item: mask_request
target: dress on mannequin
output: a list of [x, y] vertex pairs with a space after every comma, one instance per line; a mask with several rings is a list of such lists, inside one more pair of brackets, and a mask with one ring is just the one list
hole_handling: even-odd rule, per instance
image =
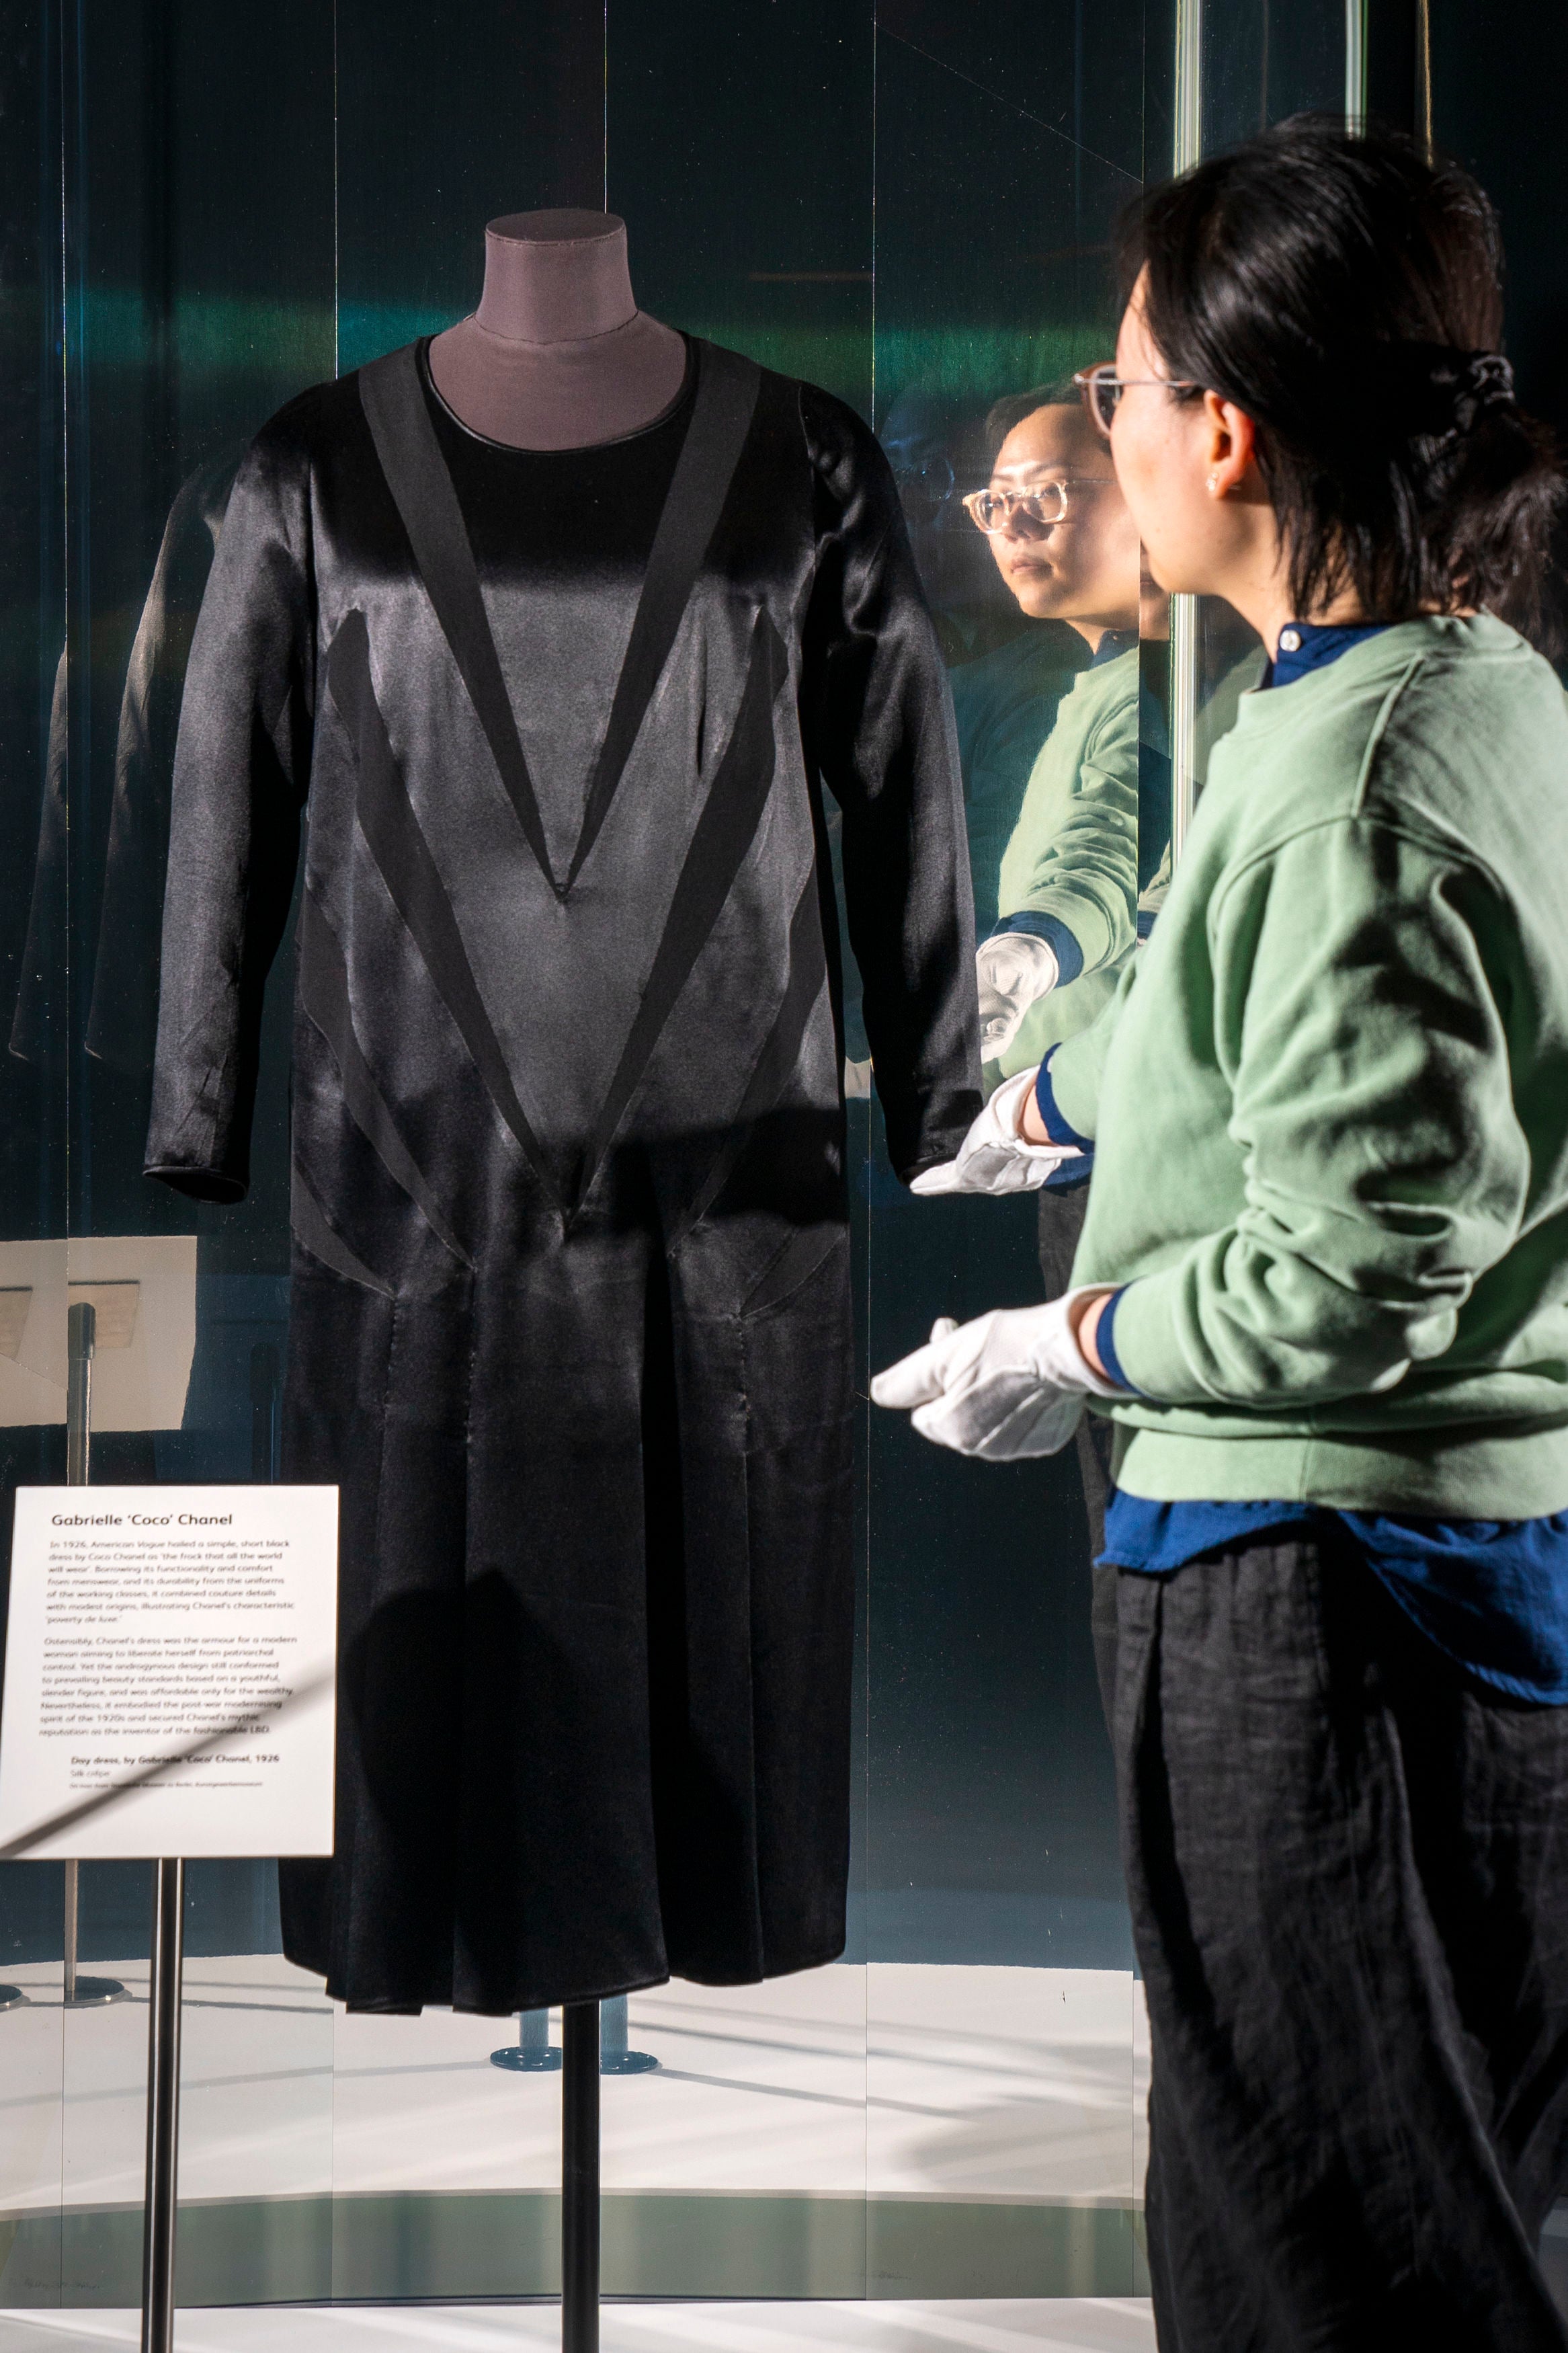
[[500, 2014], [684, 1978], [733, 1984], [830, 1960], [842, 1949], [848, 1844], [853, 1393], [837, 944], [823, 788], [840, 805], [846, 895], [891, 1160], [904, 1176], [952, 1156], [980, 1103], [972, 928], [959, 781], [943, 673], [887, 465], [866, 427], [833, 397], [692, 338], [664, 418], [591, 450], [499, 448], [447, 410], [421, 345], [300, 396], [262, 432], [239, 474], [193, 650], [175, 778], [151, 1171], [201, 1197], [244, 1192], [262, 980], [288, 919], [302, 812], [309, 812], [293, 1045], [294, 1275], [282, 1475], [342, 1485], [341, 1681], [336, 1856], [285, 1870], [285, 1948], [351, 2005], [394, 2010], [437, 2002]]

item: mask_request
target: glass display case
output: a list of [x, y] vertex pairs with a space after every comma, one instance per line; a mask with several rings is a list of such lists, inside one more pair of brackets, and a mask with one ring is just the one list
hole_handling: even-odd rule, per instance
[[[1153, 917], [1205, 756], [1261, 658], [1228, 613], [1171, 613], [1140, 572], [1070, 378], [1114, 349], [1116, 218], [1148, 179], [1284, 113], [1355, 102], [1354, 11], [1325, 0], [688, 0], [685, 5], [268, 0], [217, 11], [178, 0], [43, 1], [15, 14], [5, 62], [4, 778], [0, 799], [0, 1469], [9, 1488], [64, 1475], [64, 1335], [53, 1303], [111, 1282], [138, 1293], [93, 1433], [92, 1476], [119, 1482], [272, 1480], [289, 1310], [289, 954], [268, 986], [250, 1194], [237, 1207], [196, 1205], [143, 1177], [172, 763], [185, 658], [237, 463], [256, 428], [295, 392], [452, 322], [477, 299], [487, 219], [537, 206], [608, 206], [626, 219], [637, 299], [652, 314], [830, 389], [872, 424], [893, 466], [958, 712], [978, 931], [1054, 943], [1060, 986], [987, 1065], [992, 1084], [1090, 1014]], [[858, 1630], [850, 1944], [841, 1963], [750, 1988], [668, 1985], [605, 2010], [605, 2287], [641, 2296], [860, 2297], [1142, 2294], [1143, 2042], [1091, 1638], [1089, 1560], [1108, 1461], [1087, 1439], [1055, 1459], [995, 1467], [945, 1455], [868, 1406], [858, 1424]], [[180, 2295], [186, 2304], [547, 2295], [558, 2283], [559, 2084], [549, 2020], [349, 2015], [282, 1957], [271, 1865], [193, 1866], [187, 1940]], [[138, 2290], [149, 1884], [143, 1865], [83, 1866], [77, 1954], [121, 1997], [64, 2004], [62, 1867], [0, 1863], [1, 2092], [0, 2308], [132, 2305]], [[859, 1379], [922, 1341], [933, 1317], [1036, 1301], [1065, 1282], [1081, 1198], [917, 1199], [889, 1170], [851, 959], [845, 1008]], [[1061, 876], [1091, 733], [1105, 754], [1097, 909], [1076, 934], [1038, 875]], [[1114, 593], [1047, 577], [1051, 530], [1122, 566]], [[145, 1355], [162, 1285], [191, 1342], [180, 1378]]]

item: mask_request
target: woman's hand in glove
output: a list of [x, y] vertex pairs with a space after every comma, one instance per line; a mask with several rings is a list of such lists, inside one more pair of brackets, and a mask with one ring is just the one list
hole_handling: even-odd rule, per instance
[[1031, 1006], [1049, 994], [1058, 983], [1059, 966], [1057, 955], [1046, 940], [1028, 933], [1000, 933], [982, 942], [975, 952], [984, 1060], [995, 1061], [1007, 1049]]
[[960, 1326], [945, 1317], [934, 1325], [930, 1342], [872, 1379], [871, 1397], [879, 1406], [912, 1410], [913, 1426], [924, 1438], [986, 1461], [1055, 1454], [1076, 1432], [1088, 1396], [1113, 1398], [1126, 1393], [1093, 1368], [1079, 1345], [1077, 1328], [1089, 1306], [1107, 1295], [1107, 1286], [1081, 1286], [1042, 1306], [991, 1313]]
[[1040, 1188], [1061, 1165], [1082, 1156], [1079, 1146], [1037, 1145], [1026, 1141], [1020, 1132], [1020, 1115], [1034, 1092], [1037, 1071], [1031, 1070], [1009, 1079], [994, 1092], [965, 1136], [956, 1159], [921, 1173], [911, 1180], [911, 1191], [923, 1196], [971, 1193], [1002, 1196]]

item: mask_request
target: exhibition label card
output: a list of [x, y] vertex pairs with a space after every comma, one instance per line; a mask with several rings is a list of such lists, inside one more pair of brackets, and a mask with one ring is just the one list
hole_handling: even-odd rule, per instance
[[16, 1493], [0, 1737], [0, 1854], [35, 1858], [226, 1857], [328, 1854], [332, 1847], [338, 1490], [332, 1486], [24, 1487]]

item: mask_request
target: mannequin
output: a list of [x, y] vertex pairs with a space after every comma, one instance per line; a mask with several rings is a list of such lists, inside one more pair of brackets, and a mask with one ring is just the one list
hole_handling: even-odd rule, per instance
[[686, 374], [685, 339], [637, 309], [629, 279], [626, 223], [612, 214], [559, 208], [506, 216], [487, 226], [484, 284], [478, 311], [433, 340], [428, 354], [437, 391], [463, 423], [491, 440], [541, 451], [584, 447], [622, 438], [652, 423], [676, 402]]
[[[601, 2000], [668, 1978], [747, 1984], [836, 1959], [844, 1944], [851, 1782], [854, 1369], [836, 921], [823, 834], [832, 797], [890, 1163], [907, 1177], [953, 1159], [980, 1107], [972, 906], [942, 669], [886, 459], [845, 403], [700, 337], [666, 339], [631, 306], [619, 226], [590, 215], [588, 237], [491, 239], [523, 336], [453, 336], [516, 364], [510, 415], [484, 410], [442, 371], [469, 416], [529, 440], [494, 441], [456, 417], [432, 386], [421, 341], [296, 396], [251, 445], [231, 494], [187, 669], [173, 800], [150, 1170], [196, 1199], [245, 1196], [268, 964], [288, 925], [307, 802], [310, 877], [300, 903], [291, 1128], [294, 1240], [281, 1460], [287, 1478], [340, 1489], [343, 1672], [335, 1856], [283, 1868], [286, 1948], [347, 2003], [387, 2015], [439, 2002], [489, 2016]], [[613, 362], [642, 346], [690, 367], [679, 376]]]
[[493, 223], [478, 314], [300, 396], [255, 440], [234, 484], [187, 670], [173, 798], [150, 1170], [197, 1199], [245, 1195], [267, 966], [288, 925], [307, 802], [310, 879], [300, 895], [291, 1130], [294, 1236], [282, 1472], [341, 1493], [343, 1686], [334, 1856], [281, 1867], [285, 1949], [351, 2006], [390, 2015], [439, 2002], [490, 2017], [564, 2005], [563, 2347], [596, 2348], [598, 2002], [672, 1977], [731, 1986], [828, 1964], [846, 1942], [854, 1650], [854, 1348], [840, 1085], [842, 1002], [823, 801], [832, 796], [890, 1163], [904, 1177], [953, 1159], [981, 1105], [972, 910], [943, 670], [888, 466], [865, 424], [834, 396], [641, 316], [632, 298], [620, 220], [553, 212]]

